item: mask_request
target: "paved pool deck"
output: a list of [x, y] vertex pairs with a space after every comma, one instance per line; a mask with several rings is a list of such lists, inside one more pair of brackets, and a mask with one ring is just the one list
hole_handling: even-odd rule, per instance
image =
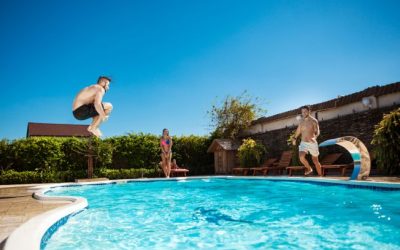
[[[0, 185], [0, 250], [2, 249], [7, 238], [16, 228], [31, 218], [42, 213], [69, 203], [67, 202], [58, 202], [40, 201], [33, 198], [32, 195], [35, 191], [37, 187], [50, 185], [48, 184], [33, 184], [11, 185]], [[367, 181], [377, 182], [400, 183], [400, 177], [370, 177]], [[336, 177], [330, 176], [326, 178], [345, 180], [349, 177]]]
[[46, 202], [37, 200], [31, 197], [35, 190], [31, 188], [42, 185], [40, 184], [35, 184], [33, 185], [0, 185], [0, 249], [3, 249], [4, 242], [11, 233], [13, 231], [19, 226], [31, 218], [35, 216], [68, 203], [69, 202]]

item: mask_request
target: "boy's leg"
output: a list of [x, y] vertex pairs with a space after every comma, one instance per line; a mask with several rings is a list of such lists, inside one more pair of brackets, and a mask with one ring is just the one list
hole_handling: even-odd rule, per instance
[[100, 124], [108, 119], [109, 115], [111, 112], [113, 108], [112, 104], [107, 102], [103, 103], [102, 102], [103, 109], [106, 115], [105, 119], [103, 120], [100, 119], [100, 117], [97, 117], [96, 121], [95, 118], [92, 123], [93, 129], [96, 129], [96, 133], [100, 136], [98, 137], [102, 136], [102, 133], [99, 128]]
[[306, 175], [312, 172], [312, 169], [310, 165], [305, 157], [307, 153], [303, 151], [299, 151], [299, 158], [301, 162], [307, 169]]
[[[98, 137], [102, 136], [102, 134], [100, 130], [99, 129], [100, 124], [104, 121], [100, 119], [100, 116], [94, 116], [91, 124], [88, 128], [88, 131], [92, 133]], [[112, 104], [107, 102], [103, 102], [102, 105], [104, 111], [107, 117], [108, 119], [108, 117], [111, 112], [113, 108]]]
[[107, 120], [113, 108], [112, 104], [107, 102], [104, 102], [103, 105], [104, 111], [106, 115], [106, 118]]
[[321, 165], [319, 161], [318, 156], [312, 156], [312, 160], [316, 168], [317, 172], [319, 176], [322, 176]]
[[100, 130], [98, 128], [99, 124], [100, 126], [101, 121], [100, 116], [94, 116], [92, 122], [90, 126], [89, 124], [88, 131], [94, 134], [95, 136], [100, 137], [102, 135]]

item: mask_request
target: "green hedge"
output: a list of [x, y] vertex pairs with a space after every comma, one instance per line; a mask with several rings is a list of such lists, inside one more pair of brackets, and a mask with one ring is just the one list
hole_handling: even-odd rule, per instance
[[[88, 148], [88, 139], [75, 138], [33, 137], [11, 141], [5, 140], [0, 140], [0, 172], [2, 183], [21, 183], [44, 182], [72, 181], [76, 178], [84, 178], [87, 167], [87, 158], [79, 152], [86, 152]], [[107, 176], [97, 176], [99, 177], [118, 176], [118, 178], [133, 178], [140, 177], [145, 169], [146, 178], [157, 174], [160, 158], [159, 137], [151, 134], [128, 134], [128, 135], [113, 137], [102, 140], [93, 138], [91, 142], [93, 152], [97, 155], [94, 168], [95, 174], [103, 174]], [[178, 164], [190, 170], [190, 175], [202, 175], [213, 174], [213, 155], [206, 152], [208, 147], [211, 143], [211, 138], [204, 136], [182, 136], [173, 138], [174, 143], [173, 150], [173, 158], [177, 159]], [[107, 171], [98, 172], [102, 169], [108, 169]], [[130, 169], [128, 172], [121, 170]], [[132, 170], [137, 168], [139, 172]], [[21, 171], [21, 175], [15, 174]], [[120, 171], [110, 171], [114, 169]]]
[[[61, 151], [65, 154], [61, 165], [54, 167], [58, 170], [73, 170], [71, 171], [86, 169], [87, 167], [87, 158], [82, 155], [81, 151], [88, 151], [88, 139], [70, 138], [64, 138], [61, 147]], [[96, 158], [95, 163], [96, 167], [105, 168], [110, 167], [112, 159], [112, 149], [109, 144], [102, 141], [98, 139], [93, 138], [91, 142], [93, 146], [94, 152], [98, 157]]]
[[[26, 171], [18, 172], [14, 170], [6, 170], [1, 173], [0, 178], [0, 184], [11, 184], [34, 183], [45, 183], [68, 182], [72, 182], [76, 179], [86, 178], [86, 171], [72, 171], [50, 172]], [[154, 177], [158, 177], [158, 170], [152, 169], [147, 169], [143, 168], [141, 169], [98, 169], [95, 173], [95, 177], [105, 177], [109, 179], [126, 179], [135, 178]]]
[[129, 135], [113, 137], [104, 140], [103, 142], [108, 143], [111, 147], [113, 149], [112, 154], [112, 162], [110, 168], [115, 169], [138, 168], [148, 168], [153, 169], [157, 168], [158, 164], [160, 160], [159, 138], [153, 135], [147, 134], [127, 134]]
[[[59, 171], [78, 171], [86, 168], [87, 164], [87, 158], [77, 152], [80, 151], [87, 152], [88, 143], [88, 139], [70, 138], [44, 137], [32, 137], [25, 139], [21, 139], [13, 141], [2, 140], [0, 144], [0, 168], [3, 170], [12, 169], [18, 171], [40, 171], [44, 172]], [[112, 147], [106, 142], [94, 138], [92, 141], [94, 152], [97, 156], [96, 161], [96, 167], [110, 167], [112, 159]]]
[[[157, 169], [161, 160], [160, 155], [160, 137], [149, 134], [127, 134], [129, 135], [113, 137], [103, 140], [110, 144], [113, 149], [111, 169], [138, 168]], [[214, 173], [213, 164], [213, 155], [206, 152], [211, 142], [211, 138], [204, 136], [192, 136], [173, 137], [173, 158], [177, 160], [178, 165], [182, 166], [189, 169], [191, 175], [201, 175], [212, 174]]]
[[7, 170], [1, 172], [0, 177], [0, 184], [12, 184], [35, 183], [44, 183], [67, 182], [71, 182], [79, 178], [86, 178], [86, 171], [71, 171], [51, 172], [29, 171], [24, 171], [20, 172], [13, 170]]
[[26, 139], [22, 139], [14, 141], [11, 143], [9, 143], [8, 156], [8, 161], [11, 161], [12, 169], [19, 171], [33, 171], [37, 170], [48, 171], [57, 166], [62, 166], [63, 162], [65, 156], [61, 149], [62, 141], [58, 138], [30, 138]]
[[99, 172], [98, 176], [100, 177], [104, 177], [110, 179], [128, 179], [135, 178], [154, 177], [158, 177], [158, 171], [155, 169], [149, 169], [142, 168], [138, 169], [101, 169]]
[[173, 141], [174, 143], [172, 151], [173, 151], [173, 158], [177, 160], [177, 164], [181, 167], [187, 168], [190, 170], [189, 175], [210, 175], [214, 174], [214, 158], [213, 154], [207, 153], [208, 148], [212, 142], [211, 138], [204, 136], [192, 136], [173, 137]]
[[44, 181], [43, 180], [40, 175], [39, 172], [34, 171], [30, 171], [18, 172], [14, 170], [6, 170], [8, 171], [3, 171], [0, 176], [0, 184], [11, 184], [32, 183], [41, 183]]

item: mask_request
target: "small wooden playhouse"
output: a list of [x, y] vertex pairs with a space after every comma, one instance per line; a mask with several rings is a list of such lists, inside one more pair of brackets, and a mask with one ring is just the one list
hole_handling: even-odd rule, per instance
[[214, 153], [214, 164], [215, 174], [231, 174], [233, 169], [237, 164], [237, 151], [240, 145], [238, 141], [227, 139], [215, 139], [210, 146], [207, 151], [209, 153]]

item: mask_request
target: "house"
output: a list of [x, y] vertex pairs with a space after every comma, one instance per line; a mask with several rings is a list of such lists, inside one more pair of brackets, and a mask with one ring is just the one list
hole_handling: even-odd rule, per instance
[[[384, 114], [400, 107], [400, 82], [380, 86], [373, 86], [358, 92], [342, 96], [320, 103], [310, 105], [312, 114], [319, 122], [321, 133], [318, 141], [346, 136], [353, 136], [361, 140], [370, 151], [372, 148], [371, 141], [374, 133], [375, 125], [379, 123]], [[245, 138], [249, 137], [263, 142], [270, 156], [279, 156], [281, 152], [287, 148], [287, 140], [296, 128], [299, 122], [300, 108], [298, 108], [267, 117], [263, 117], [253, 121], [249, 129], [243, 132], [241, 137]], [[299, 103], [299, 107], [305, 105], [305, 103]]]
[[207, 151], [209, 153], [214, 153], [214, 162], [215, 174], [230, 174], [235, 166], [236, 165], [237, 157], [236, 158], [237, 151], [240, 145], [240, 142], [228, 139], [214, 139]]
[[[334, 119], [348, 115], [365, 112], [366, 111], [379, 109], [381, 110], [387, 107], [395, 107], [400, 105], [400, 82], [399, 82], [381, 86], [376, 86], [368, 88], [362, 91], [344, 96], [339, 96], [336, 98], [320, 103], [310, 105], [313, 116], [320, 121], [325, 121]], [[263, 117], [253, 121], [252, 126], [247, 130], [247, 134], [265, 133], [265, 132], [292, 126], [298, 124], [297, 117], [300, 113], [300, 109], [294, 109], [289, 111], [284, 112], [267, 117]]]

